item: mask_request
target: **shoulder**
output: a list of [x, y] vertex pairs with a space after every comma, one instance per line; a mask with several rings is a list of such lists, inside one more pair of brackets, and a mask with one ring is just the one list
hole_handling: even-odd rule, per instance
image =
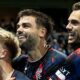
[[13, 68], [22, 72], [23, 72], [25, 66], [27, 62], [27, 57], [24, 55], [22, 55], [18, 57], [13, 60], [12, 64]]
[[48, 52], [47, 53], [47, 57], [43, 60], [45, 60], [44, 63], [44, 69], [46, 73], [46, 75], [51, 75], [55, 73], [56, 71], [57, 70], [61, 67], [66, 60], [66, 58], [67, 56], [59, 51], [53, 48], [50, 48]]
[[51, 56], [57, 58], [62, 58], [66, 59], [67, 56], [63, 53], [57, 50], [52, 47], [48, 50], [48, 52], [50, 55]]
[[30, 80], [27, 76], [23, 74], [23, 73], [16, 70], [15, 69], [12, 75], [12, 77], [16, 77], [16, 80]]

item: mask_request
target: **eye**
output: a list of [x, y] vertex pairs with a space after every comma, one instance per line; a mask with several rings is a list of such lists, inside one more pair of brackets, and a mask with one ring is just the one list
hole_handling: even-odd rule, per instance
[[24, 23], [22, 24], [23, 28], [27, 28], [31, 27], [31, 24], [29, 23]]
[[20, 26], [17, 24], [16, 28], [17, 26], [17, 30]]
[[71, 23], [76, 26], [79, 24], [80, 24], [80, 22], [79, 22], [76, 20], [72, 20]]

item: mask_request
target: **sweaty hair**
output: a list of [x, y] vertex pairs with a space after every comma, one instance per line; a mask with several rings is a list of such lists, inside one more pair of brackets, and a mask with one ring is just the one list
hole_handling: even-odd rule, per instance
[[80, 2], [76, 2], [78, 3], [74, 3], [72, 7], [72, 10], [80, 10]]
[[53, 29], [53, 27], [54, 23], [50, 17], [43, 13], [32, 9], [26, 9], [21, 11], [18, 13], [17, 22], [21, 17], [26, 16], [31, 16], [35, 17], [36, 24], [37, 24], [39, 28], [41, 26], [46, 28], [47, 32], [46, 37], [46, 41], [52, 33]]
[[10, 58], [11, 60], [17, 56], [21, 55], [20, 54], [19, 42], [16, 36], [12, 34], [12, 33], [1, 28], [0, 29], [0, 44], [2, 44], [4, 49], [5, 47], [10, 53]]

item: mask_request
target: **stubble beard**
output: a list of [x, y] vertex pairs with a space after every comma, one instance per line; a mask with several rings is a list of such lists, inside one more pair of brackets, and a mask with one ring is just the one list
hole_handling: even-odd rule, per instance
[[78, 49], [76, 48], [80, 47], [80, 30], [79, 29], [74, 32], [74, 37], [75, 39], [73, 43], [69, 44], [69, 46], [70, 44], [73, 49]]
[[38, 36], [35, 34], [29, 34], [27, 37], [29, 38], [25, 39], [27, 40], [22, 43], [21, 44], [20, 46], [23, 51], [27, 54], [31, 54], [29, 53], [37, 49], [39, 45], [40, 41]]

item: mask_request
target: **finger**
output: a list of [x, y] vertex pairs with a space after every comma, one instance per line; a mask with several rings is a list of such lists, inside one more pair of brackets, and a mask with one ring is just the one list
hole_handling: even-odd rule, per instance
[[13, 77], [8, 80], [17, 80], [15, 79], [17, 78]]

